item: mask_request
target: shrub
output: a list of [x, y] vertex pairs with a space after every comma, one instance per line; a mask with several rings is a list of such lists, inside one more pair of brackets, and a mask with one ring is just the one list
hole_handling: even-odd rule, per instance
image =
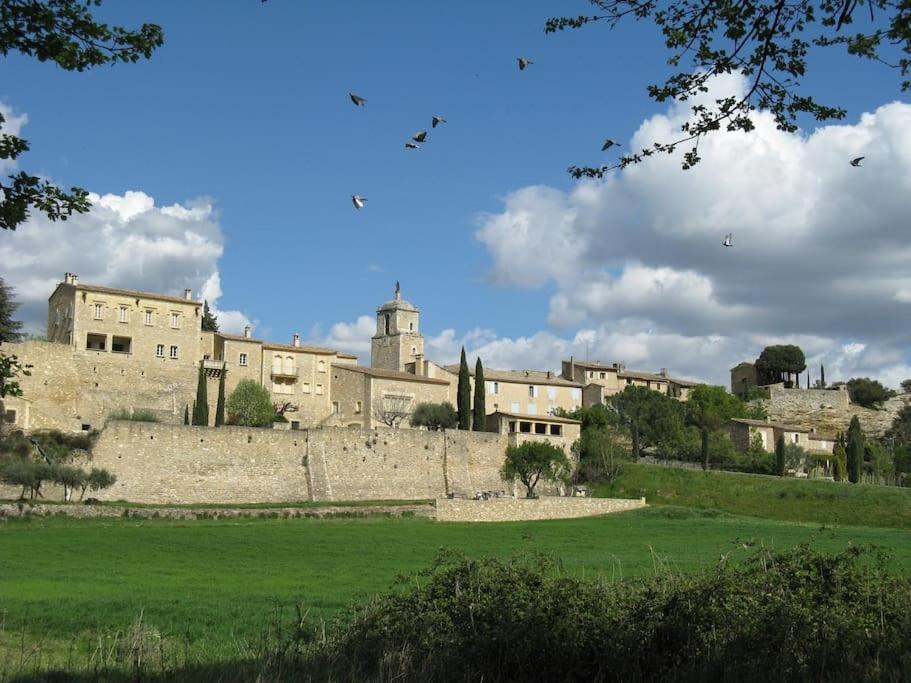
[[434, 431], [454, 428], [458, 426], [458, 415], [452, 403], [446, 402], [440, 403], [421, 403], [416, 406], [411, 416], [410, 421], [413, 426], [422, 426]]
[[579, 578], [562, 572], [556, 563], [542, 558], [470, 560], [443, 556], [427, 571], [387, 595], [350, 610], [325, 632], [317, 621], [298, 620], [294, 638], [273, 655], [272, 664], [284, 677], [303, 680], [492, 681], [537, 680], [581, 681], [724, 680], [909, 680], [911, 660], [907, 645], [911, 637], [911, 577], [888, 575], [886, 557], [853, 547], [832, 556], [801, 546], [782, 553], [761, 549], [737, 562], [722, 562], [703, 573], [611, 582]]
[[261, 385], [253, 380], [246, 379], [240, 381], [226, 401], [226, 407], [229, 417], [229, 422], [234, 425], [259, 427], [268, 426], [272, 423], [275, 413], [269, 392]]
[[877, 409], [881, 407], [883, 402], [895, 395], [895, 392], [887, 388], [877, 381], [869, 378], [853, 378], [847, 381], [848, 392], [851, 401], [864, 407]]

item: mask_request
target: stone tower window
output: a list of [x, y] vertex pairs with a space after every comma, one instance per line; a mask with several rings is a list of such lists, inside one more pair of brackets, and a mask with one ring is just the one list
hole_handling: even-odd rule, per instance
[[384, 318], [384, 334], [389, 336], [390, 332], [390, 315], [385, 313]]
[[414, 331], [414, 324], [413, 322], [409, 322], [409, 331]]
[[416, 354], [416, 347], [414, 346], [412, 346], [411, 353], [412, 356], [415, 356]]

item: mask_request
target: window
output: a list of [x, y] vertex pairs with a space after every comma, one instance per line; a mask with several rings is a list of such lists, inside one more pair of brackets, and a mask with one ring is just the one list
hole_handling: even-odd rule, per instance
[[557, 392], [555, 387], [549, 387], [548, 390], [548, 397], [550, 401], [556, 400], [556, 394]]
[[534, 423], [534, 433], [541, 435], [546, 435], [547, 431], [547, 425], [542, 423]]
[[362, 402], [360, 401], [356, 401], [354, 407], [354, 413], [359, 415], [362, 411]]
[[326, 372], [326, 370], [325, 361], [321, 360], [319, 360], [317, 366], [317, 370], [322, 373]]
[[283, 359], [282, 366], [282, 370], [283, 374], [290, 375], [295, 375], [294, 366], [294, 360], [292, 356], [287, 356]]
[[414, 356], [416, 355], [416, 347], [414, 346], [412, 346], [411, 351], [411, 355]]
[[90, 424], [82, 423], [81, 426], [81, 430], [86, 432], [91, 431], [91, 426]]
[[523, 421], [519, 421], [519, 433], [531, 433], [532, 429], [532, 423]]
[[793, 435], [793, 443], [797, 444], [799, 441], [799, 434], [795, 433]]
[[599, 378], [601, 379], [605, 379], [606, 377], [606, 373], [604, 372], [600, 372], [599, 374]]
[[15, 424], [17, 415], [16, 410], [10, 409], [6, 409], [4, 415], [4, 421], [9, 424]]
[[538, 387], [534, 385], [531, 385], [528, 387], [529, 391], [529, 397], [532, 398], [537, 398], [538, 394]]
[[304, 382], [302, 388], [302, 392], [305, 394], [310, 394], [311, 392], [311, 384], [308, 382]]
[[317, 395], [323, 395], [323, 385], [318, 383], [317, 382], [315, 389], [316, 396]]
[[562, 425], [552, 424], [550, 427], [550, 435], [555, 436], [562, 436]]
[[94, 303], [94, 319], [99, 320], [103, 319], [103, 304], [99, 303]]
[[573, 401], [577, 401], [581, 400], [581, 390], [577, 388], [573, 388], [571, 391], [572, 399]]
[[340, 405], [338, 401], [333, 401], [332, 404], [332, 411], [335, 415], [336, 414], [340, 413]]
[[119, 322], [124, 323], [129, 323], [129, 316], [128, 307], [120, 305], [119, 310]]
[[294, 430], [299, 430], [300, 428], [300, 421], [291, 421], [291, 429]]
[[294, 384], [285, 380], [276, 379], [273, 383], [273, 392], [279, 394], [294, 394]]
[[180, 314], [172, 312], [170, 315], [170, 324], [171, 328], [175, 329], [179, 329], [180, 325]]
[[385, 313], [384, 318], [384, 334], [389, 336], [390, 332], [390, 315]]
[[592, 371], [588, 371], [590, 372], [588, 374], [589, 378], [594, 378], [594, 374], [596, 374]]
[[510, 409], [512, 413], [518, 413], [520, 409], [519, 404], [518, 402], [513, 402]]
[[489, 394], [496, 395], [498, 394], [498, 382], [494, 381], [488, 381], [487, 384], [487, 391]]
[[414, 331], [414, 324], [413, 322], [409, 322], [409, 331]]
[[153, 311], [147, 309], [144, 313], [144, 324], [148, 326], [153, 326]]
[[112, 339], [111, 350], [115, 353], [131, 353], [131, 338], [117, 336], [113, 336]]
[[170, 358], [173, 359], [177, 359], [178, 357], [178, 347], [179, 346], [174, 345], [170, 346]]
[[527, 414], [532, 415], [536, 415], [537, 413], [537, 409], [536, 404], [530, 403], [528, 405]]
[[156, 347], [156, 357], [163, 358], [164, 358], [165, 354], [165, 348], [164, 344], [157, 344]]
[[101, 351], [105, 351], [107, 344], [106, 345], [107, 340], [106, 335], [100, 334], [94, 334], [88, 333], [86, 340], [86, 349]]
[[508, 424], [508, 429], [509, 433], [514, 433], [516, 430], [516, 422], [514, 421], [509, 421]]
[[239, 365], [242, 366], [247, 366], [247, 358], [248, 358], [246, 353], [240, 353], [239, 356]]
[[282, 374], [282, 357], [277, 354], [273, 356], [272, 363], [272, 374]]

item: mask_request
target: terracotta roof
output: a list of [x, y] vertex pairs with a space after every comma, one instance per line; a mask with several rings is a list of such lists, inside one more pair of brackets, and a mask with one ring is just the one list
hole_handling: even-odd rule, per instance
[[[584, 385], [567, 380], [552, 372], [536, 370], [515, 371], [509, 370], [501, 370], [484, 368], [483, 372], [485, 381], [498, 381], [527, 384], [555, 385], [581, 389]], [[456, 364], [443, 366], [445, 370], [453, 374], [458, 375], [460, 365]], [[469, 373], [473, 378], [474, 370], [469, 367]]]
[[543, 422], [550, 422], [566, 424], [577, 424], [581, 425], [581, 421], [549, 414], [541, 415], [533, 415], [500, 411], [496, 411], [487, 416], [498, 415], [524, 420]]
[[414, 374], [378, 368], [371, 368], [363, 366], [346, 364], [340, 364], [332, 363], [334, 369], [346, 370], [355, 372], [380, 379], [389, 379], [403, 381], [408, 381], [433, 384], [449, 386], [450, 382], [443, 379], [437, 379], [414, 375]]
[[772, 428], [795, 432], [810, 433], [810, 429], [796, 425], [792, 425], [776, 422], [768, 422], [764, 420], [760, 420], [741, 418], [733, 418], [731, 422], [735, 422], [752, 426], [770, 427]]
[[124, 289], [80, 283], [73, 285], [65, 283], [59, 283], [53, 292], [56, 292], [61, 287], [73, 287], [77, 290], [110, 294], [114, 295], [157, 300], [198, 306], [204, 303], [201, 301], [186, 299], [182, 297]]

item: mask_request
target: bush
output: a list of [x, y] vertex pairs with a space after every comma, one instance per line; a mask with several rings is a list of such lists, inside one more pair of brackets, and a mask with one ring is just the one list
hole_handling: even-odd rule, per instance
[[454, 428], [458, 426], [458, 415], [452, 403], [446, 402], [440, 403], [421, 403], [417, 405], [412, 414], [410, 420], [412, 426], [422, 426], [434, 431]]
[[886, 557], [853, 547], [832, 556], [801, 546], [785, 552], [754, 551], [739, 562], [727, 562], [729, 553], [712, 569], [696, 575], [667, 575], [616, 582], [576, 578], [561, 571], [556, 563], [542, 558], [469, 560], [442, 556], [431, 568], [385, 596], [350, 610], [324, 633], [317, 621], [300, 620], [293, 639], [270, 659], [283, 678], [306, 680], [489, 681], [542, 680], [574, 681], [709, 680], [908, 680], [911, 675], [911, 577], [888, 575]]
[[246, 379], [240, 381], [227, 400], [226, 407], [229, 416], [228, 420], [231, 425], [261, 427], [271, 425], [275, 413], [269, 392], [261, 385], [253, 380]]
[[895, 392], [887, 388], [877, 381], [869, 378], [853, 378], [847, 381], [847, 387], [850, 400], [855, 403], [864, 407], [876, 409], [880, 408], [883, 402], [895, 395]]

